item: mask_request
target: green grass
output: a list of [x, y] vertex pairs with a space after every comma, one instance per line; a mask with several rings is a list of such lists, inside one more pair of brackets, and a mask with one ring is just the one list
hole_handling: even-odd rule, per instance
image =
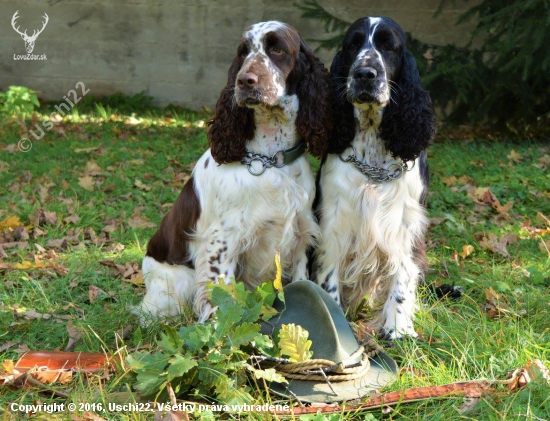
[[[204, 123], [208, 115], [174, 108], [165, 110], [139, 106], [139, 98], [126, 103], [117, 97], [96, 104], [90, 101], [74, 111], [40, 140], [35, 140], [18, 124], [7, 121], [0, 125], [0, 222], [11, 216], [20, 217], [30, 235], [27, 248], [5, 248], [6, 257], [0, 257], [0, 344], [12, 343], [0, 354], [0, 361], [17, 360], [20, 350], [63, 350], [71, 339], [67, 326], [80, 337], [73, 350], [92, 352], [127, 350], [150, 345], [154, 348], [159, 327], [139, 328], [128, 307], [138, 303], [144, 288], [122, 279], [99, 261], [113, 261], [120, 265], [140, 263], [146, 243], [178, 194], [193, 164], [207, 147]], [[542, 166], [547, 161], [550, 149], [541, 142], [477, 138], [472, 141], [439, 139], [429, 150], [431, 181], [428, 213], [439, 222], [430, 228], [427, 240], [430, 269], [427, 282], [455, 283], [464, 287], [466, 296], [458, 302], [422, 300], [415, 327], [423, 339], [400, 341], [386, 351], [408, 371], [383, 391], [485, 378], [502, 380], [507, 372], [536, 358], [550, 364], [550, 258], [540, 244], [550, 236], [550, 172]], [[398, 405], [385, 416], [379, 408], [368, 414], [351, 414], [315, 419], [410, 420], [537, 420], [550, 418], [550, 386], [537, 380], [516, 394], [500, 388], [463, 415], [456, 411], [463, 403], [459, 398]], [[0, 388], [0, 419], [23, 419], [23, 413], [10, 414], [9, 403], [65, 402], [51, 393], [55, 390], [68, 394], [71, 402], [107, 403], [129, 396], [131, 376], [118, 374], [105, 381], [78, 378], [68, 385], [47, 385], [44, 390]], [[489, 205], [476, 205], [467, 193], [474, 187], [489, 187], [501, 205], [513, 202], [511, 210], [499, 213]], [[508, 257], [488, 250], [484, 244], [492, 233], [499, 239], [510, 233], [518, 240], [507, 245]], [[44, 234], [34, 238], [36, 222], [34, 215], [40, 209], [57, 214], [57, 224], [40, 226]], [[486, 292], [491, 287], [500, 297], [496, 304], [504, 313], [496, 319], [485, 312]], [[97, 412], [108, 420], [153, 420], [153, 414]], [[15, 265], [24, 261], [35, 262], [35, 256], [47, 266], [16, 270]], [[32, 149], [24, 154], [15, 145], [22, 136], [32, 139]], [[15, 241], [13, 229], [0, 230], [0, 244]], [[47, 242], [64, 238], [70, 241], [65, 249], [54, 248]], [[66, 414], [41, 414], [42, 419], [69, 419]], [[90, 300], [90, 287], [97, 287], [106, 293]], [[449, 179], [468, 175], [470, 187]], [[473, 247], [471, 255], [459, 256], [466, 244]], [[90, 229], [100, 241], [90, 241], [84, 232]], [[51, 316], [41, 319], [33, 318], [30, 310]], [[39, 122], [53, 110], [42, 108]], [[91, 177], [91, 191], [78, 184], [85, 183]], [[63, 221], [75, 215], [79, 216], [77, 223]], [[115, 108], [132, 114], [113, 114]], [[258, 413], [249, 418], [268, 419]], [[129, 325], [125, 340], [120, 334]], [[30, 120], [24, 126], [33, 129]]]

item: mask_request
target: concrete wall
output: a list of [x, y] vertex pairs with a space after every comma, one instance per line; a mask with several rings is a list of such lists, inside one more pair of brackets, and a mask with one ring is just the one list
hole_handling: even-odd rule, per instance
[[[172, 103], [195, 109], [205, 106], [212, 107], [226, 81], [227, 71], [243, 31], [254, 22], [274, 19], [290, 23], [298, 29], [305, 40], [325, 36], [321, 22], [301, 19], [301, 12], [293, 4], [295, 0], [166, 0], [162, 1], [142, 0], [121, 1], [111, 0], [90, 1], [86, 0], [10, 1], [0, 0], [0, 8], [3, 12], [0, 21], [0, 90], [10, 85], [23, 85], [39, 91], [43, 99], [58, 100], [79, 82], [83, 82], [92, 95], [110, 94], [119, 91], [130, 95], [144, 90], [161, 105]], [[392, 17], [415, 36], [423, 41], [439, 44], [452, 42], [463, 45], [468, 39], [468, 26], [454, 27], [455, 19], [472, 3], [457, 2], [457, 10], [450, 6], [436, 19], [431, 18], [441, 0], [318, 0], [321, 4], [343, 19], [350, 21], [369, 15], [384, 15]], [[26, 54], [24, 42], [11, 26], [11, 20], [15, 10], [19, 10], [18, 26], [29, 34], [40, 27], [44, 12], [49, 15], [49, 24], [37, 38], [33, 54], [46, 56], [48, 60], [36, 61], [15, 60], [13, 56]], [[325, 51], [320, 54], [322, 60], [329, 65], [334, 53]]]

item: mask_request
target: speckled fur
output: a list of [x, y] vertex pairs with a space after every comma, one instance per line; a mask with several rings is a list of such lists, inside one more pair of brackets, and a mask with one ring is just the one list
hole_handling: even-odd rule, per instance
[[[379, 329], [386, 339], [396, 339], [405, 335], [416, 336], [413, 323], [416, 306], [416, 288], [423, 275], [422, 246], [428, 222], [424, 206], [428, 179], [425, 149], [433, 136], [435, 127], [429, 96], [421, 88], [415, 63], [406, 50], [405, 34], [395, 22], [387, 18], [371, 18], [358, 19], [347, 31], [342, 49], [332, 63], [331, 72], [337, 96], [333, 110], [336, 119], [329, 146], [329, 153], [323, 161], [318, 178], [318, 193], [316, 209], [321, 229], [320, 245], [316, 251], [314, 269], [316, 282], [323, 286], [344, 309], [354, 308], [366, 297], [372, 307], [381, 310], [376, 318], [370, 322], [372, 328]], [[364, 175], [352, 164], [339, 159], [351, 154], [354, 148], [357, 159], [374, 167], [390, 169], [393, 164], [407, 162], [413, 169], [405, 172], [399, 179], [378, 183]], [[363, 77], [360, 72], [364, 69], [375, 69], [370, 78]]]

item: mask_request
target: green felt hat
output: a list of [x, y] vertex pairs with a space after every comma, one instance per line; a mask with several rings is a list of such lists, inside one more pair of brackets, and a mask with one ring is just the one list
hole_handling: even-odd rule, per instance
[[[271, 382], [269, 386], [272, 392], [285, 397], [297, 397], [300, 401], [311, 402], [338, 402], [362, 398], [376, 391], [393, 379], [397, 370], [396, 362], [378, 348], [376, 355], [367, 358], [351, 329], [342, 310], [332, 297], [319, 286], [312, 281], [297, 281], [284, 287], [285, 304], [278, 299], [273, 306], [280, 312], [262, 326], [262, 333], [273, 336], [283, 324], [296, 324], [307, 330], [311, 341], [312, 358], [329, 360], [340, 366], [338, 370], [325, 370], [326, 375], [330, 377], [328, 382], [321, 376], [315, 380], [291, 379], [282, 372], [289, 384]], [[356, 374], [345, 377], [360, 376], [349, 380], [338, 380], [344, 377], [340, 374], [343, 367]], [[276, 370], [281, 370], [276, 366]]]

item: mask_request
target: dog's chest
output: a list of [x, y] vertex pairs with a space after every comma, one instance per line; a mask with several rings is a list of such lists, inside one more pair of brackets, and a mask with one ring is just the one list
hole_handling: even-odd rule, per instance
[[[281, 249], [282, 258], [285, 253], [292, 254], [296, 241], [305, 227], [304, 220], [311, 217], [311, 206], [315, 192], [314, 178], [306, 158], [302, 157], [291, 164], [280, 168], [268, 168], [263, 174], [256, 176], [249, 173], [246, 166], [238, 163], [212, 167], [210, 171], [195, 171], [194, 176], [198, 187], [201, 206], [201, 215], [197, 224], [197, 238], [206, 238], [214, 228], [222, 230], [226, 239], [234, 244], [238, 244], [238, 251], [240, 266], [245, 267], [247, 273], [262, 272], [273, 265], [275, 253]], [[205, 156], [197, 163], [196, 168], [204, 168]]]
[[324, 209], [334, 209], [338, 211], [332, 219], [327, 213], [323, 215], [322, 224], [333, 224], [336, 231], [348, 237], [343, 243], [348, 246], [348, 256], [353, 259], [379, 259], [381, 254], [386, 256], [389, 251], [404, 242], [410, 243], [425, 220], [424, 211], [418, 204], [422, 191], [422, 184], [418, 168], [403, 173], [400, 178], [384, 182], [375, 182], [362, 173], [353, 163], [341, 160], [353, 152], [358, 160], [372, 167], [387, 169], [398, 162], [385, 148], [382, 139], [378, 138], [375, 130], [364, 130], [357, 133], [352, 145], [341, 156], [329, 155], [322, 170], [321, 185]]

